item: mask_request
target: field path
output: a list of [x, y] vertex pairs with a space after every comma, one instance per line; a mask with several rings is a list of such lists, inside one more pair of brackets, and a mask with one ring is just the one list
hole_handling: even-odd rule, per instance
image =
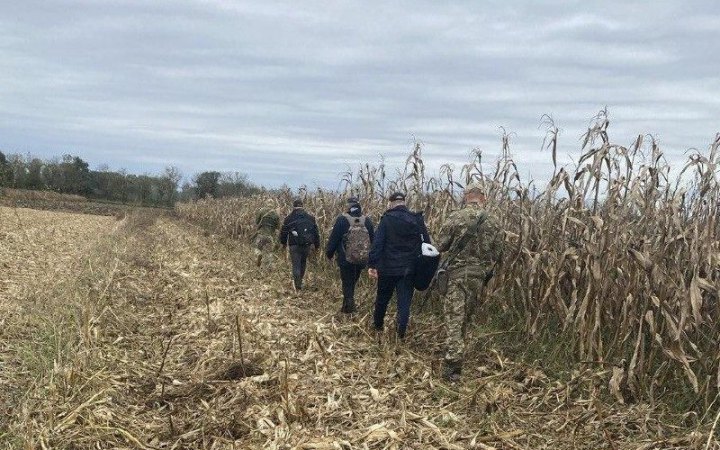
[[[292, 291], [287, 261], [281, 260], [275, 270], [261, 270], [254, 265], [251, 249], [243, 242], [226, 240], [169, 217], [124, 220], [103, 242], [95, 243], [84, 234], [73, 237], [95, 246], [71, 298], [56, 300], [58, 309], [72, 312], [65, 317], [57, 313], [44, 374], [27, 385], [28, 394], [14, 399], [15, 414], [7, 428], [7, 449], [21, 443], [29, 448], [264, 449], [626, 449], [703, 448], [703, 435], [667, 425], [664, 417], [646, 405], [623, 406], [601, 401], [604, 379], [590, 371], [576, 372], [563, 381], [547, 377], [540, 368], [514, 363], [492, 348], [476, 353], [468, 364], [462, 384], [448, 385], [438, 379], [442, 331], [439, 319], [427, 313], [414, 318], [407, 344], [397, 345], [388, 331], [379, 342], [368, 326], [373, 288], [366, 280], [360, 290], [360, 314], [354, 321], [341, 318], [338, 281], [311, 269], [302, 295]], [[64, 334], [68, 351], [57, 351], [60, 320], [67, 320]], [[107, 225], [101, 219], [86, 230], [96, 234]], [[20, 385], [27, 368], [15, 374]], [[24, 359], [14, 351], [21, 367]], [[4, 441], [0, 424], [0, 449]]]
[[[326, 279], [311, 270], [304, 291], [299, 296], [291, 288], [288, 263], [283, 260], [274, 271], [263, 271], [254, 266], [251, 250], [242, 242], [221, 239], [184, 224], [163, 219], [157, 226], [161, 231], [155, 253], [161, 277], [171, 276], [174, 301], [183, 310], [162, 328], [172, 341], [163, 370], [169, 386], [152, 402], [153, 408], [136, 412], [142, 421], [168, 433], [169, 416], [173, 417], [174, 444], [185, 441], [198, 443], [202, 436], [220, 436], [215, 448], [312, 449], [359, 448], [396, 449], [437, 449], [641, 448], [685, 448], [693, 440], [674, 439], [648, 406], [614, 407], [588, 395], [600, 387], [592, 372], [580, 373], [563, 382], [548, 379], [541, 370], [514, 363], [492, 350], [468, 364], [463, 385], [448, 385], [438, 380], [442, 330], [436, 318], [416, 319], [408, 344], [397, 345], [388, 331], [380, 344], [366, 321], [372, 304], [371, 285], [362, 288], [359, 318], [351, 322], [340, 317], [339, 287], [335, 279]], [[238, 333], [241, 337], [245, 367], [241, 367]], [[184, 296], [178, 304], [177, 292]]]

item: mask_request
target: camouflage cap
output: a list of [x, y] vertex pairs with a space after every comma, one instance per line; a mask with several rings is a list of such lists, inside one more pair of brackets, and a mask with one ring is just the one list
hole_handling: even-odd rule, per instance
[[485, 194], [485, 189], [484, 185], [480, 182], [476, 181], [473, 181], [465, 186], [464, 191], [466, 193], [475, 192]]

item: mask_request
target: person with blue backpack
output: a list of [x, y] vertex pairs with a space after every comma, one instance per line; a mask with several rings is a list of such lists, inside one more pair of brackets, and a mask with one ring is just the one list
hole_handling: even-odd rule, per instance
[[293, 203], [293, 210], [285, 219], [280, 231], [280, 242], [283, 248], [289, 247], [289, 252], [292, 265], [292, 271], [294, 286], [296, 290], [301, 290], [304, 276], [306, 271], [307, 263], [307, 259], [313, 246], [317, 251], [320, 247], [320, 240], [319, 233], [315, 217], [310, 214], [303, 209], [303, 203], [301, 199], [296, 199]]
[[360, 276], [368, 261], [370, 246], [374, 237], [374, 227], [371, 219], [363, 215], [361, 205], [356, 197], [351, 197], [347, 202], [348, 210], [337, 217], [328, 240], [326, 248], [326, 257], [331, 260], [336, 256], [342, 284], [343, 300], [341, 312], [348, 315], [356, 312], [355, 299], [355, 289]]

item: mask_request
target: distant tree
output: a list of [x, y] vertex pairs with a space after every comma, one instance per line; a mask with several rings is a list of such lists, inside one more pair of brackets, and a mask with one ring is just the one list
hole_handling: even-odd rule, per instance
[[152, 178], [146, 175], [133, 175], [131, 174], [126, 177], [128, 184], [128, 190], [127, 201], [131, 203], [141, 204], [145, 205], [152, 204], [153, 200], [152, 196], [153, 192], [153, 187]]
[[110, 171], [108, 166], [102, 165], [96, 170], [90, 171], [91, 185], [91, 192], [90, 194], [92, 197], [106, 199], [110, 200], [112, 195], [109, 185], [112, 172]]
[[21, 155], [17, 154], [12, 154], [8, 156], [8, 160], [10, 167], [11, 172], [12, 182], [11, 186], [15, 188], [23, 188], [25, 184], [25, 180], [27, 176], [27, 169], [26, 164], [24, 159]]
[[178, 200], [178, 187], [179, 183], [182, 178], [182, 175], [177, 167], [169, 166], [165, 168], [163, 175], [159, 177], [158, 181], [160, 192], [160, 203], [167, 206], [172, 206]]
[[185, 202], [190, 201], [196, 199], [197, 191], [195, 187], [192, 183], [186, 181], [186, 182], [182, 184], [179, 195], [179, 200]]
[[250, 182], [247, 175], [239, 172], [228, 172], [221, 174], [219, 181], [218, 197], [240, 197], [247, 196], [260, 192], [259, 188]]
[[64, 158], [64, 164], [67, 164], [66, 169], [68, 173], [69, 183], [69, 191], [74, 194], [85, 195], [89, 194], [91, 189], [89, 164], [77, 156], [66, 155]]
[[8, 187], [12, 185], [12, 169], [8, 160], [4, 153], [0, 151], [0, 187]]
[[88, 195], [92, 193], [93, 187], [93, 182], [88, 163], [83, 160], [79, 157], [66, 154], [58, 161], [48, 161], [43, 169], [43, 176], [45, 183], [49, 189], [59, 192], [81, 195]]
[[167, 166], [161, 175], [144, 174], [140, 175], [129, 174], [123, 169], [114, 172], [105, 164], [98, 165], [96, 170], [90, 170], [88, 163], [78, 156], [66, 154], [59, 158], [45, 160], [16, 154], [6, 155], [0, 151], [0, 185], [24, 189], [49, 189], [57, 192], [81, 195], [90, 198], [152, 206], [173, 206], [175, 202], [207, 197], [233, 197], [246, 196], [261, 192], [260, 188], [249, 181], [247, 175], [239, 172], [227, 172], [207, 171], [199, 173], [190, 181], [180, 186], [183, 176], [177, 167]]
[[219, 191], [219, 181], [221, 174], [215, 171], [207, 171], [199, 174], [194, 179], [197, 198], [204, 198], [208, 196], [213, 197], [218, 197]]
[[42, 174], [45, 163], [43, 161], [37, 158], [33, 158], [27, 163], [25, 172], [26, 174], [22, 188], [27, 189], [38, 190], [45, 189], [46, 185]]

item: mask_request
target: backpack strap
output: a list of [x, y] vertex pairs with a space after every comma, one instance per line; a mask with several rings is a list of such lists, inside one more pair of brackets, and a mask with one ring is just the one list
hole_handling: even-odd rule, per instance
[[351, 215], [348, 213], [342, 213], [343, 217], [345, 217], [351, 227], [357, 222], [363, 225], [365, 224], [366, 218], [364, 215], [356, 217]]

